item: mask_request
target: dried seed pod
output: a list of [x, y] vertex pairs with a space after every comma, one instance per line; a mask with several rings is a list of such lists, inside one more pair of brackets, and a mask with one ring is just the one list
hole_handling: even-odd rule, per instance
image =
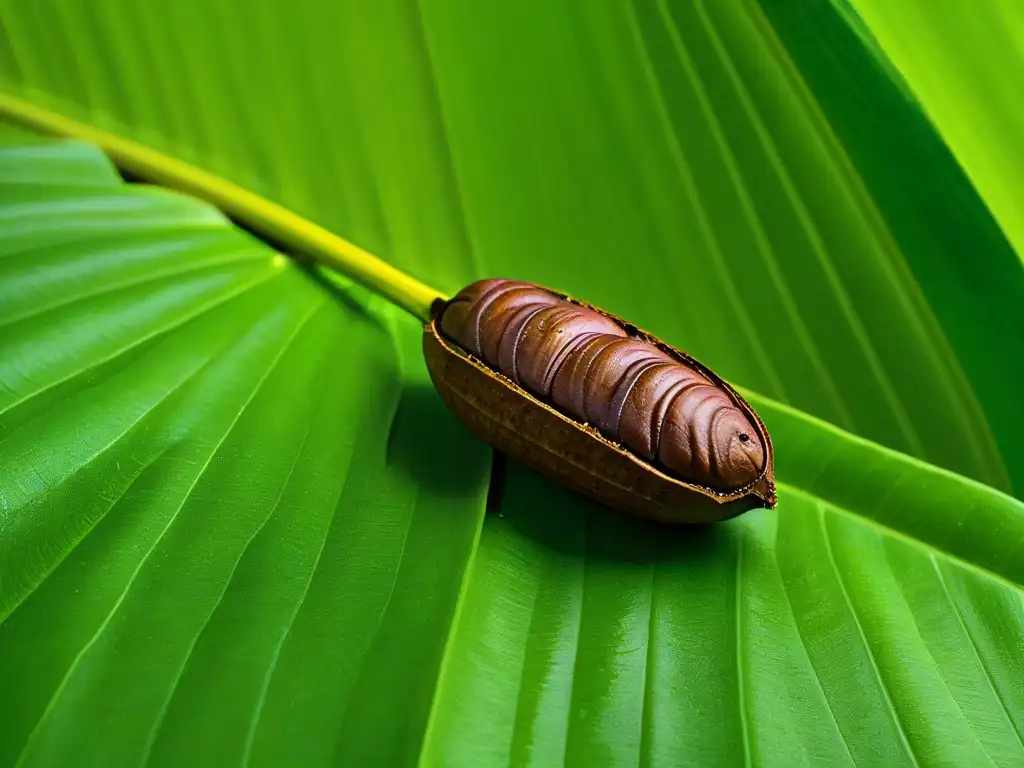
[[505, 452], [542, 473], [618, 510], [668, 522], [701, 522], [724, 519], [758, 506], [775, 506], [772, 447], [766, 428], [748, 404], [728, 385], [696, 360], [607, 313], [536, 284], [495, 279], [474, 282], [448, 301], [438, 304], [425, 330], [424, 352], [433, 382], [449, 408], [475, 432]]

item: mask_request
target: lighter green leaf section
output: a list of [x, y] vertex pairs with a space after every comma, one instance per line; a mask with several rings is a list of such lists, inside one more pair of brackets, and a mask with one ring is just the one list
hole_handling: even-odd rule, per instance
[[1024, 205], [1019, 190], [1020, 169], [1024, 166], [1024, 106], [1020, 97], [1021, 83], [1024, 78], [1024, 6], [1016, 0], [988, 0], [968, 6], [956, 2], [937, 3], [920, 0], [889, 2], [882, 0], [843, 0], [854, 6], [885, 53], [896, 67], [974, 182], [1020, 256], [1024, 260]]
[[886, 449], [761, 398], [756, 402], [779, 446], [780, 501], [775, 511], [758, 510], [719, 526], [672, 532], [626, 520], [578, 498], [519, 466], [510, 466], [500, 507], [488, 518], [440, 680], [424, 753], [426, 765], [441, 765], [570, 764], [711, 765], [1015, 765], [1024, 759], [1024, 704], [1019, 675], [1024, 663], [1024, 504], [990, 488]]
[[[461, 580], [478, 533], [487, 476], [487, 453], [451, 420], [436, 424], [441, 407], [409, 345], [419, 339], [416, 325], [347, 284], [304, 270], [233, 227], [219, 213], [194, 200], [123, 183], [90, 147], [5, 133], [0, 145], [0, 219], [18, 224], [2, 229], [0, 265], [0, 680], [0, 765], [105, 764], [279, 765], [295, 760], [365, 762], [368, 754], [403, 763], [415, 757]], [[429, 437], [445, 446], [444, 455], [420, 450]], [[416, 647], [395, 653], [409, 636], [420, 637]]]
[[[967, 364], [934, 314], [942, 292], [918, 278], [905, 251], [930, 247], [898, 242], [862, 183], [756, 3], [694, 1], [522, 4], [438, 4], [385, 0], [370, 7], [356, 2], [267, 0], [257, 4], [188, 0], [140, 5], [132, 0], [68, 0], [46, 5], [0, 0], [0, 22], [10, 46], [0, 61], [0, 88], [28, 101], [145, 144], [231, 180], [351, 240], [449, 295], [475, 279], [498, 276], [539, 281], [590, 300], [685, 348], [731, 380], [881, 443], [1009, 491], [1017, 481], [1016, 428], [971, 383], [999, 372]], [[915, 194], [908, 174], [897, 200]]]

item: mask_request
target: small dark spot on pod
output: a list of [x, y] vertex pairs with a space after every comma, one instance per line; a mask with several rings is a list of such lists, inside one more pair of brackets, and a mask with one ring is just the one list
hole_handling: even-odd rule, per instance
[[[481, 437], [529, 466], [616, 509], [656, 519], [680, 522], [699, 522], [724, 519], [759, 506], [774, 507], [773, 451], [769, 434], [754, 410], [723, 380], [695, 359], [608, 313], [536, 284], [499, 279], [474, 282], [435, 310], [425, 329], [424, 352], [434, 385], [453, 412]], [[513, 412], [526, 414], [525, 420], [515, 419]]]

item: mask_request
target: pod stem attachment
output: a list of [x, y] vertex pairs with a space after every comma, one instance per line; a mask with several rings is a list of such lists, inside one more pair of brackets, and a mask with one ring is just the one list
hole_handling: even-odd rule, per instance
[[283, 207], [220, 177], [155, 150], [108, 132], [79, 122], [11, 95], [0, 92], [0, 116], [41, 132], [83, 140], [99, 146], [118, 168], [138, 178], [186, 193], [211, 204], [253, 232], [337, 271], [425, 322], [429, 321], [431, 308], [436, 300], [448, 298], [439, 292], [363, 249]]

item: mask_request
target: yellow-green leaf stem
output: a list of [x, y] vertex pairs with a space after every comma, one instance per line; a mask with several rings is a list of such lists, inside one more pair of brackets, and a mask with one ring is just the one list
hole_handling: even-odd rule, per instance
[[189, 194], [213, 204], [237, 221], [256, 232], [338, 271], [422, 320], [427, 320], [431, 306], [442, 294], [363, 249], [283, 207], [217, 176], [147, 147], [76, 121], [7, 94], [0, 93], [0, 115], [42, 132], [85, 140], [100, 146], [119, 168], [143, 179]]

